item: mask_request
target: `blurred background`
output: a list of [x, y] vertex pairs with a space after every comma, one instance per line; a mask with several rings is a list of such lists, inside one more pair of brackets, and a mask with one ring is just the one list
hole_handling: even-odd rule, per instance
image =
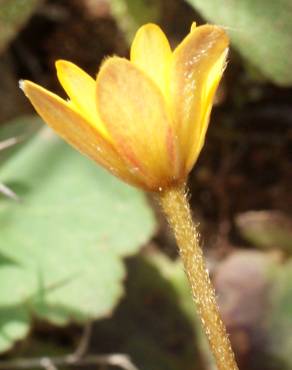
[[215, 23], [225, 28], [232, 40], [227, 69], [217, 94], [205, 147], [189, 179], [192, 209], [201, 229], [203, 247], [220, 306], [241, 370], [292, 370], [292, 187], [292, 2], [288, 0], [63, 0], [0, 0], [0, 282], [0, 369], [67, 369], [184, 370], [211, 370], [215, 368], [199, 325], [174, 240], [153, 198], [123, 184], [70, 148], [45, 128], [18, 87], [18, 79], [30, 79], [64, 96], [56, 77], [54, 61], [61, 58], [72, 61], [94, 76], [105, 56], [114, 54], [128, 57], [130, 43], [138, 27], [149, 21], [160, 24], [174, 48], [189, 31], [191, 24]]

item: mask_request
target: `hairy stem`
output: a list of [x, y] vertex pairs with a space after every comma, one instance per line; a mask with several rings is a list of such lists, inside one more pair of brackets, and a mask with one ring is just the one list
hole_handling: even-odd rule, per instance
[[199, 244], [199, 236], [193, 221], [189, 205], [187, 200], [185, 186], [179, 186], [174, 188], [168, 189], [160, 193], [160, 202], [176, 238], [185, 271], [187, 275], [191, 289], [193, 298], [196, 304], [197, 310], [200, 317], [203, 329], [207, 337], [218, 368], [218, 370], [238, 370], [238, 369], [226, 330], [221, 318], [215, 296], [215, 292], [209, 277], [205, 264], [202, 250]]

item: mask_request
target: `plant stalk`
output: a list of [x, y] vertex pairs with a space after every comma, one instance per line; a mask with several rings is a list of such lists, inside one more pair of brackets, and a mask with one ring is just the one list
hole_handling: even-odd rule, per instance
[[199, 234], [193, 222], [190, 207], [187, 199], [185, 184], [184, 185], [168, 189], [160, 193], [160, 202], [169, 223], [174, 233], [179, 249], [180, 255], [182, 259], [185, 271], [188, 278], [192, 293], [202, 325], [204, 331], [208, 339], [210, 347], [216, 362], [218, 370], [238, 370], [233, 351], [223, 322], [221, 318], [215, 296], [215, 292], [209, 277], [204, 260], [203, 253], [199, 243]]

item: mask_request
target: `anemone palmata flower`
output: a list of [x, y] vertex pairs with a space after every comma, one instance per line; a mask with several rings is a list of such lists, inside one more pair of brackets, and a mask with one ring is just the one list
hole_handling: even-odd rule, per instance
[[147, 23], [138, 30], [131, 47], [130, 60], [113, 56], [104, 61], [95, 80], [71, 62], [60, 60], [56, 62], [58, 79], [69, 97], [68, 102], [53, 93], [30, 81], [21, 81], [20, 86], [44, 121], [64, 139], [80, 151], [114, 174], [130, 184], [152, 191], [159, 191], [184, 181], [197, 159], [204, 142], [214, 95], [224, 69], [228, 45], [228, 38], [224, 30], [214, 25], [192, 26], [191, 31], [173, 52], [165, 35], [157, 25]]

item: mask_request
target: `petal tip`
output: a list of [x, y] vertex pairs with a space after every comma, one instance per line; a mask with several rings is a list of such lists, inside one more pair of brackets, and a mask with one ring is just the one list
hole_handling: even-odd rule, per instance
[[18, 83], [19, 85], [19, 87], [28, 98], [29, 94], [29, 88], [31, 87], [35, 87], [33, 86], [37, 85], [32, 82], [28, 80], [20, 79]]
[[218, 25], [208, 24], [206, 24], [196, 28], [196, 30], [200, 30], [201, 32], [201, 36], [204, 37], [208, 38], [217, 44], [221, 49], [223, 51], [228, 48], [229, 44], [229, 37], [227, 33], [223, 27]]
[[72, 70], [80, 70], [80, 68], [70, 61], [61, 59], [55, 61], [55, 66], [57, 73], [58, 79], [59, 79], [66, 75], [71, 74]]
[[225, 29], [224, 28], [224, 27], [217, 25], [211, 25], [209, 26], [213, 27], [214, 31], [216, 31], [219, 39], [220, 36], [224, 41], [225, 41], [227, 45], [226, 47], [228, 46], [229, 42], [229, 37]]
[[55, 66], [57, 73], [58, 76], [64, 72], [67, 68], [70, 63], [71, 65], [71, 62], [61, 59], [55, 61]]
[[63, 59], [59, 59], [55, 61], [55, 64], [56, 68], [63, 66], [64, 66], [69, 63], [71, 62], [68, 61]]
[[136, 41], [139, 36], [141, 37], [143, 34], [143, 36], [149, 34], [161, 35], [163, 33], [164, 35], [164, 33], [160, 27], [160, 26], [154, 23], [152, 23], [150, 22], [143, 25], [137, 30], [136, 35], [133, 41], [132, 46], [135, 44], [135, 39]]
[[128, 62], [128, 60], [124, 58], [116, 56], [111, 56], [113, 57], [109, 57], [105, 58], [101, 65], [98, 73], [97, 74], [97, 80], [99, 80], [102, 73], [109, 68], [110, 68], [116, 64], [117, 63], [121, 63]]
[[159, 29], [160, 31], [160, 27], [156, 24], [151, 22], [149, 22], [145, 24], [140, 27], [137, 32], [141, 31], [139, 30], [150, 29]]
[[18, 83], [19, 84], [19, 88], [24, 92], [25, 92], [25, 80], [21, 79], [20, 79]]
[[196, 29], [197, 25], [197, 23], [196, 22], [192, 22], [190, 32], [192, 32]]

